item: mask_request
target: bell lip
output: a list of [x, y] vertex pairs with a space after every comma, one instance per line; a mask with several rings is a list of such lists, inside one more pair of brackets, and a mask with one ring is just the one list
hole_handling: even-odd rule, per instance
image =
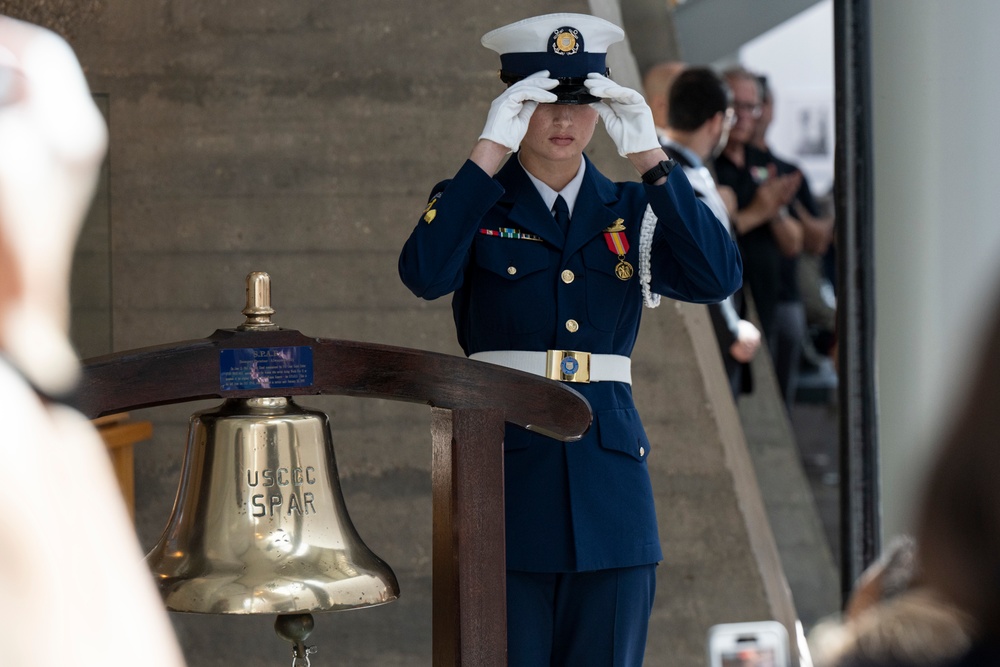
[[[314, 550], [313, 555], [327, 564], [316, 568], [314, 562], [307, 565], [294, 559], [285, 561], [286, 575], [279, 574], [277, 568], [266, 568], [266, 572], [239, 562], [207, 561], [165, 557], [164, 544], [161, 540], [144, 558], [167, 610], [186, 613], [249, 615], [343, 611], [381, 605], [397, 600], [401, 594], [398, 579], [391, 566], [362, 543], [360, 548], [350, 559], [354, 575], [348, 575], [329, 564], [340, 560], [338, 556], [327, 560], [319, 554], [323, 549]], [[318, 599], [324, 595], [332, 599], [347, 600], [325, 607]], [[294, 591], [281, 588], [296, 585]], [[310, 590], [302, 590], [306, 581]], [[305, 606], [292, 608], [296, 602]], [[323, 591], [318, 594], [309, 591]]]
[[[262, 601], [261, 592], [265, 585], [258, 585], [239, 595], [212, 597], [212, 593], [221, 585], [233, 583], [243, 576], [229, 573], [224, 576], [187, 578], [179, 576], [163, 577], [155, 582], [167, 610], [174, 612], [219, 615], [260, 615], [314, 613], [347, 611], [384, 605], [399, 600], [400, 590], [395, 574], [390, 569], [381, 576], [367, 574], [373, 581], [372, 593], [361, 604], [348, 602], [327, 606], [318, 604], [292, 608], [288, 605], [301, 597], [293, 595], [278, 596], [272, 601]], [[200, 598], [210, 603], [204, 605], [186, 604], [177, 598]], [[201, 586], [206, 589], [203, 595], [197, 590]]]
[[399, 600], [400, 595], [398, 590], [395, 595], [382, 600], [361, 605], [345, 606], [337, 608], [321, 607], [294, 609], [278, 609], [262, 611], [230, 610], [211, 611], [198, 609], [182, 609], [173, 607], [164, 599], [164, 605], [169, 612], [176, 613], [206, 615], [258, 616], [269, 615], [338, 613], [383, 606]]

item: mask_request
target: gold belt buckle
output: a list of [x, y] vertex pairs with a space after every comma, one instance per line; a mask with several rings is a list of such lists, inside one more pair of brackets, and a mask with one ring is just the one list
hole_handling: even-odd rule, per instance
[[547, 350], [546, 377], [550, 379], [559, 380], [567, 382], [577, 382], [590, 383], [590, 363], [591, 353], [565, 350]]

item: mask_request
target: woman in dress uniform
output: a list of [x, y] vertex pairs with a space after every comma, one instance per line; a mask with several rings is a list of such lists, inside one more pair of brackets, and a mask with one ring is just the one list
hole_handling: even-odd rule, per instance
[[[508, 424], [504, 443], [505, 461], [508, 659], [511, 666], [641, 666], [655, 587], [655, 569], [662, 556], [646, 459], [652, 451], [633, 403], [629, 356], [634, 345], [643, 304], [657, 304], [660, 295], [698, 303], [719, 302], [740, 287], [742, 274], [738, 252], [725, 228], [694, 195], [682, 169], [675, 169], [660, 147], [649, 108], [639, 93], [612, 82], [605, 65], [607, 47], [625, 36], [620, 28], [597, 17], [575, 14], [552, 14], [524, 20], [487, 33], [481, 42], [501, 55], [501, 78], [510, 86], [492, 103], [482, 135], [455, 177], [436, 185], [399, 258], [401, 280], [420, 298], [434, 299], [451, 294], [458, 340], [469, 357], [569, 382], [590, 401], [595, 422], [581, 441], [566, 444]], [[603, 176], [583, 153], [601, 118], [620, 153], [633, 164], [642, 182], [615, 183]]]

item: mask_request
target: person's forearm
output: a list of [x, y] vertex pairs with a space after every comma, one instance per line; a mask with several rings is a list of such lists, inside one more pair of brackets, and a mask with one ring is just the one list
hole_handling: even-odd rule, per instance
[[474, 147], [470, 155], [469, 159], [480, 167], [485, 172], [492, 177], [496, 172], [502, 161], [509, 151], [507, 147], [488, 139], [480, 139]]
[[[644, 174], [662, 161], [667, 160], [667, 156], [661, 147], [636, 153], [630, 153], [626, 156], [640, 175]], [[654, 185], [660, 185], [666, 181], [666, 177], [658, 180]]]
[[741, 235], [753, 230], [768, 222], [772, 219], [773, 215], [770, 209], [761, 205], [755, 200], [746, 207], [738, 210], [731, 220], [734, 229]]
[[[832, 241], [832, 218], [816, 218], [807, 214], [800, 217], [802, 223], [804, 238], [803, 245], [803, 249], [808, 252], [815, 254], [824, 254]], [[797, 215], [801, 208], [797, 210]]]
[[787, 215], [778, 215], [771, 223], [772, 234], [780, 252], [787, 257], [792, 257], [796, 256], [802, 252], [803, 242], [803, 231], [799, 222]]

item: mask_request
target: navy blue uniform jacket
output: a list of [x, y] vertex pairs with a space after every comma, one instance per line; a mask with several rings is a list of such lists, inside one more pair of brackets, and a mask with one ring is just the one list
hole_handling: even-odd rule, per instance
[[[650, 186], [635, 182], [614, 183], [599, 173], [588, 159], [567, 239], [514, 155], [493, 178], [468, 160], [454, 178], [436, 185], [426, 214], [421, 217], [401, 252], [398, 269], [403, 282], [419, 297], [432, 300], [453, 292], [453, 311], [459, 342], [467, 355], [482, 351], [560, 349], [629, 356], [636, 340], [643, 303], [639, 279], [640, 227], [648, 203], [658, 217], [651, 253], [652, 291], [671, 298], [701, 303], [718, 302], [741, 286], [742, 269], [738, 252], [726, 229], [695, 196], [681, 168], [674, 169], [664, 185]], [[508, 569], [538, 572], [586, 571], [654, 563], [662, 560], [652, 490], [645, 459], [652, 451], [636, 410], [630, 385], [618, 381], [570, 385], [588, 399], [594, 411], [594, 423], [582, 440], [566, 444], [508, 424], [505, 436], [506, 552]], [[630, 246], [625, 259], [636, 269], [634, 277], [622, 281], [614, 273], [619, 257], [608, 249], [603, 231], [622, 218]], [[508, 238], [484, 232], [511, 229], [537, 236], [540, 240]], [[575, 332], [566, 327], [570, 319], [579, 325]]]

